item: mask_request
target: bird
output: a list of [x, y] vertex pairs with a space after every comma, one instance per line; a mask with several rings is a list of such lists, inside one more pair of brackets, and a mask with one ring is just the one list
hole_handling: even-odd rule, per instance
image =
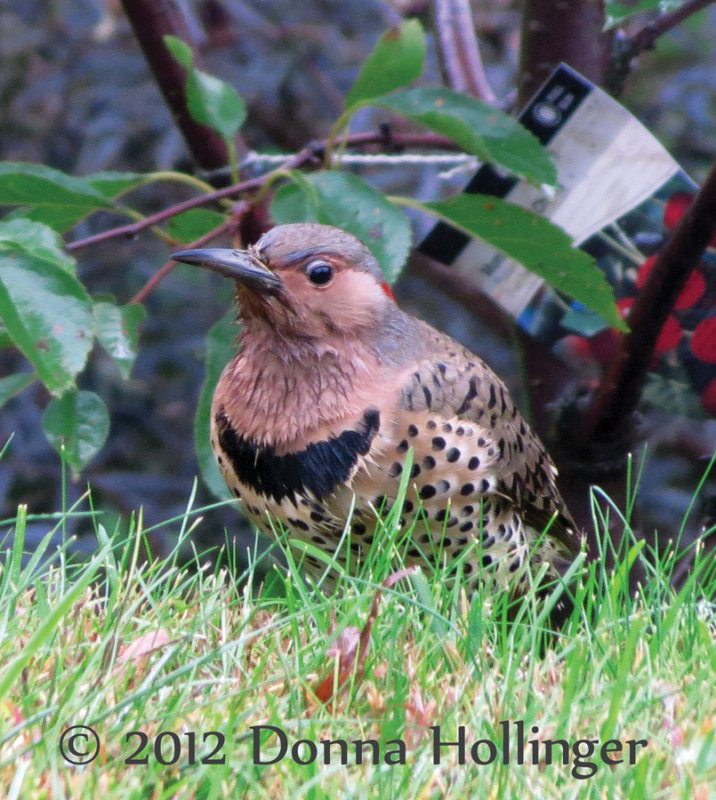
[[[330, 555], [341, 566], [363, 560], [375, 539], [385, 534], [376, 521], [394, 506], [403, 480], [408, 480], [399, 520], [415, 525], [405, 565], [461, 561], [461, 579], [474, 588], [478, 583], [518, 599], [534, 588], [532, 578], [539, 572], [553, 583], [567, 571], [581, 549], [582, 537], [556, 485], [557, 471], [545, 448], [519, 412], [504, 383], [483, 360], [445, 334], [400, 309], [372, 251], [354, 235], [326, 224], [296, 223], [275, 226], [247, 249], [207, 248], [174, 252], [172, 259], [217, 272], [234, 281], [240, 329], [237, 354], [224, 369], [215, 389], [211, 409], [211, 445], [222, 476], [246, 515], [260, 529], [275, 537], [278, 523], [289, 532], [289, 542], [305, 541]], [[326, 566], [305, 547], [308, 572], [318, 576]], [[350, 533], [350, 547], [339, 547], [346, 527]], [[564, 616], [571, 608], [564, 598], [557, 605]]]

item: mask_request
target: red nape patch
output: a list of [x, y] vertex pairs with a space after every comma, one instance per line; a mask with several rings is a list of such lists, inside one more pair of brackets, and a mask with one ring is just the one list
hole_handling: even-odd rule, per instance
[[381, 283], [381, 287], [386, 295], [394, 302], [396, 302], [392, 290], [386, 281]]

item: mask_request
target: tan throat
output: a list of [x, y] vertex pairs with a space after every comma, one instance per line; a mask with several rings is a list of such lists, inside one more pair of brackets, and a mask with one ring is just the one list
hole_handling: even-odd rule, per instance
[[382, 365], [374, 352], [356, 342], [351, 343], [350, 352], [344, 352], [336, 346], [302, 344], [289, 349], [284, 342], [278, 347], [245, 339], [241, 351], [224, 370], [214, 395], [212, 416], [223, 409], [232, 427], [242, 436], [263, 445], [272, 445], [278, 454], [303, 449], [309, 444], [336, 435], [358, 423], [367, 409], [376, 408], [381, 416], [381, 427], [393, 416], [400, 392], [396, 390], [409, 375], [409, 368], [404, 376]]

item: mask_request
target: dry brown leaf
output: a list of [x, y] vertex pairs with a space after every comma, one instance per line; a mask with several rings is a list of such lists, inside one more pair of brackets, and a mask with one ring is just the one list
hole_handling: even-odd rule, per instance
[[[313, 689], [316, 696], [325, 705], [346, 686], [351, 675], [355, 675], [356, 684], [360, 681], [364, 673], [373, 625], [377, 616], [380, 600], [384, 589], [392, 589], [397, 582], [418, 570], [417, 565], [394, 572], [383, 581], [380, 588], [376, 591], [368, 617], [361, 632], [354, 626], [348, 626], [340, 632], [335, 642], [327, 651], [327, 655], [335, 661], [330, 673]], [[333, 622], [332, 629], [336, 628]]]
[[6, 699], [0, 703], [0, 708], [4, 708], [8, 713], [15, 725], [21, 725], [25, 720], [25, 718], [18, 706]]
[[117, 657], [116, 665], [119, 667], [131, 662], [138, 662], [162, 648], [170, 642], [169, 634], [162, 628], [152, 631], [148, 631], [140, 636], [129, 644], [121, 648]]
[[415, 749], [429, 728], [436, 723], [435, 716], [437, 709], [437, 703], [434, 699], [424, 700], [419, 685], [413, 684], [410, 689], [408, 699], [404, 706], [406, 713], [406, 741], [409, 749]]

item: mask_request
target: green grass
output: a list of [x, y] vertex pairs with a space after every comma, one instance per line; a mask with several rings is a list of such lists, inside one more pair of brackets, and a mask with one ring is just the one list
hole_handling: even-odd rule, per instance
[[[694, 572], [678, 593], [668, 586], [675, 555], [662, 554], [634, 599], [625, 590], [625, 566], [639, 553], [636, 544], [617, 555], [618, 567], [608, 574], [600, 561], [584, 566], [580, 586], [581, 605], [561, 632], [550, 638], [544, 629], [545, 610], [525, 602], [515, 624], [507, 623], [504, 601], [478, 594], [470, 600], [442, 571], [420, 573], [383, 592], [362, 676], [359, 667], [326, 706], [318, 703], [312, 690], [336, 669], [335, 647], [366, 624], [379, 582], [392, 572], [391, 554], [401, 549], [404, 534], [396, 528], [397, 514], [389, 514], [364, 569], [354, 578], [340, 578], [338, 594], [331, 598], [310, 590], [293, 568], [287, 580], [275, 576], [271, 596], [254, 597], [234, 578], [207, 568], [179, 569], [177, 554], [201, 510], [165, 524], [181, 538], [174, 553], [161, 562], [145, 562], [141, 515], [132, 521], [130, 537], [120, 542], [94, 518], [100, 549], [88, 563], [72, 564], [65, 548], [49, 553], [51, 529], [63, 530], [76, 508], [46, 520], [49, 536], [25, 564], [21, 559], [27, 515], [20, 507], [0, 570], [0, 793], [9, 798], [81, 797], [122, 798], [423, 798], [710, 798], [716, 783], [715, 615], [716, 569], [713, 560], [697, 552]], [[58, 751], [62, 733], [71, 725], [90, 725], [101, 741], [98, 758], [87, 766], [69, 766]], [[254, 764], [252, 727], [270, 725], [285, 731], [288, 754], [275, 764]], [[442, 748], [437, 764], [433, 747], [434, 725], [444, 741], [456, 741], [463, 726], [466, 762], [460, 765], [457, 747]], [[259, 753], [264, 762], [278, 756], [277, 737], [265, 733]], [[366, 763], [356, 764], [355, 740], [376, 740], [379, 760], [373, 765], [371, 744], [363, 749]], [[346, 741], [348, 764], [340, 764], [341, 743], [330, 746], [331, 764], [323, 763], [323, 739]], [[625, 743], [621, 754], [607, 744], [606, 758], [624, 762], [606, 765], [600, 748], [611, 739]], [[511, 732], [510, 764], [502, 764], [503, 730]], [[295, 763], [290, 748], [301, 738], [294, 755], [307, 761], [314, 743], [319, 756], [312, 764]], [[519, 724], [526, 739], [523, 764], [516, 763]], [[142, 764], [125, 763], [146, 738]], [[224, 763], [202, 763], [217, 745]], [[494, 763], [475, 764], [469, 750], [478, 739], [477, 760]], [[595, 523], [602, 528], [606, 522], [595, 504]]]

